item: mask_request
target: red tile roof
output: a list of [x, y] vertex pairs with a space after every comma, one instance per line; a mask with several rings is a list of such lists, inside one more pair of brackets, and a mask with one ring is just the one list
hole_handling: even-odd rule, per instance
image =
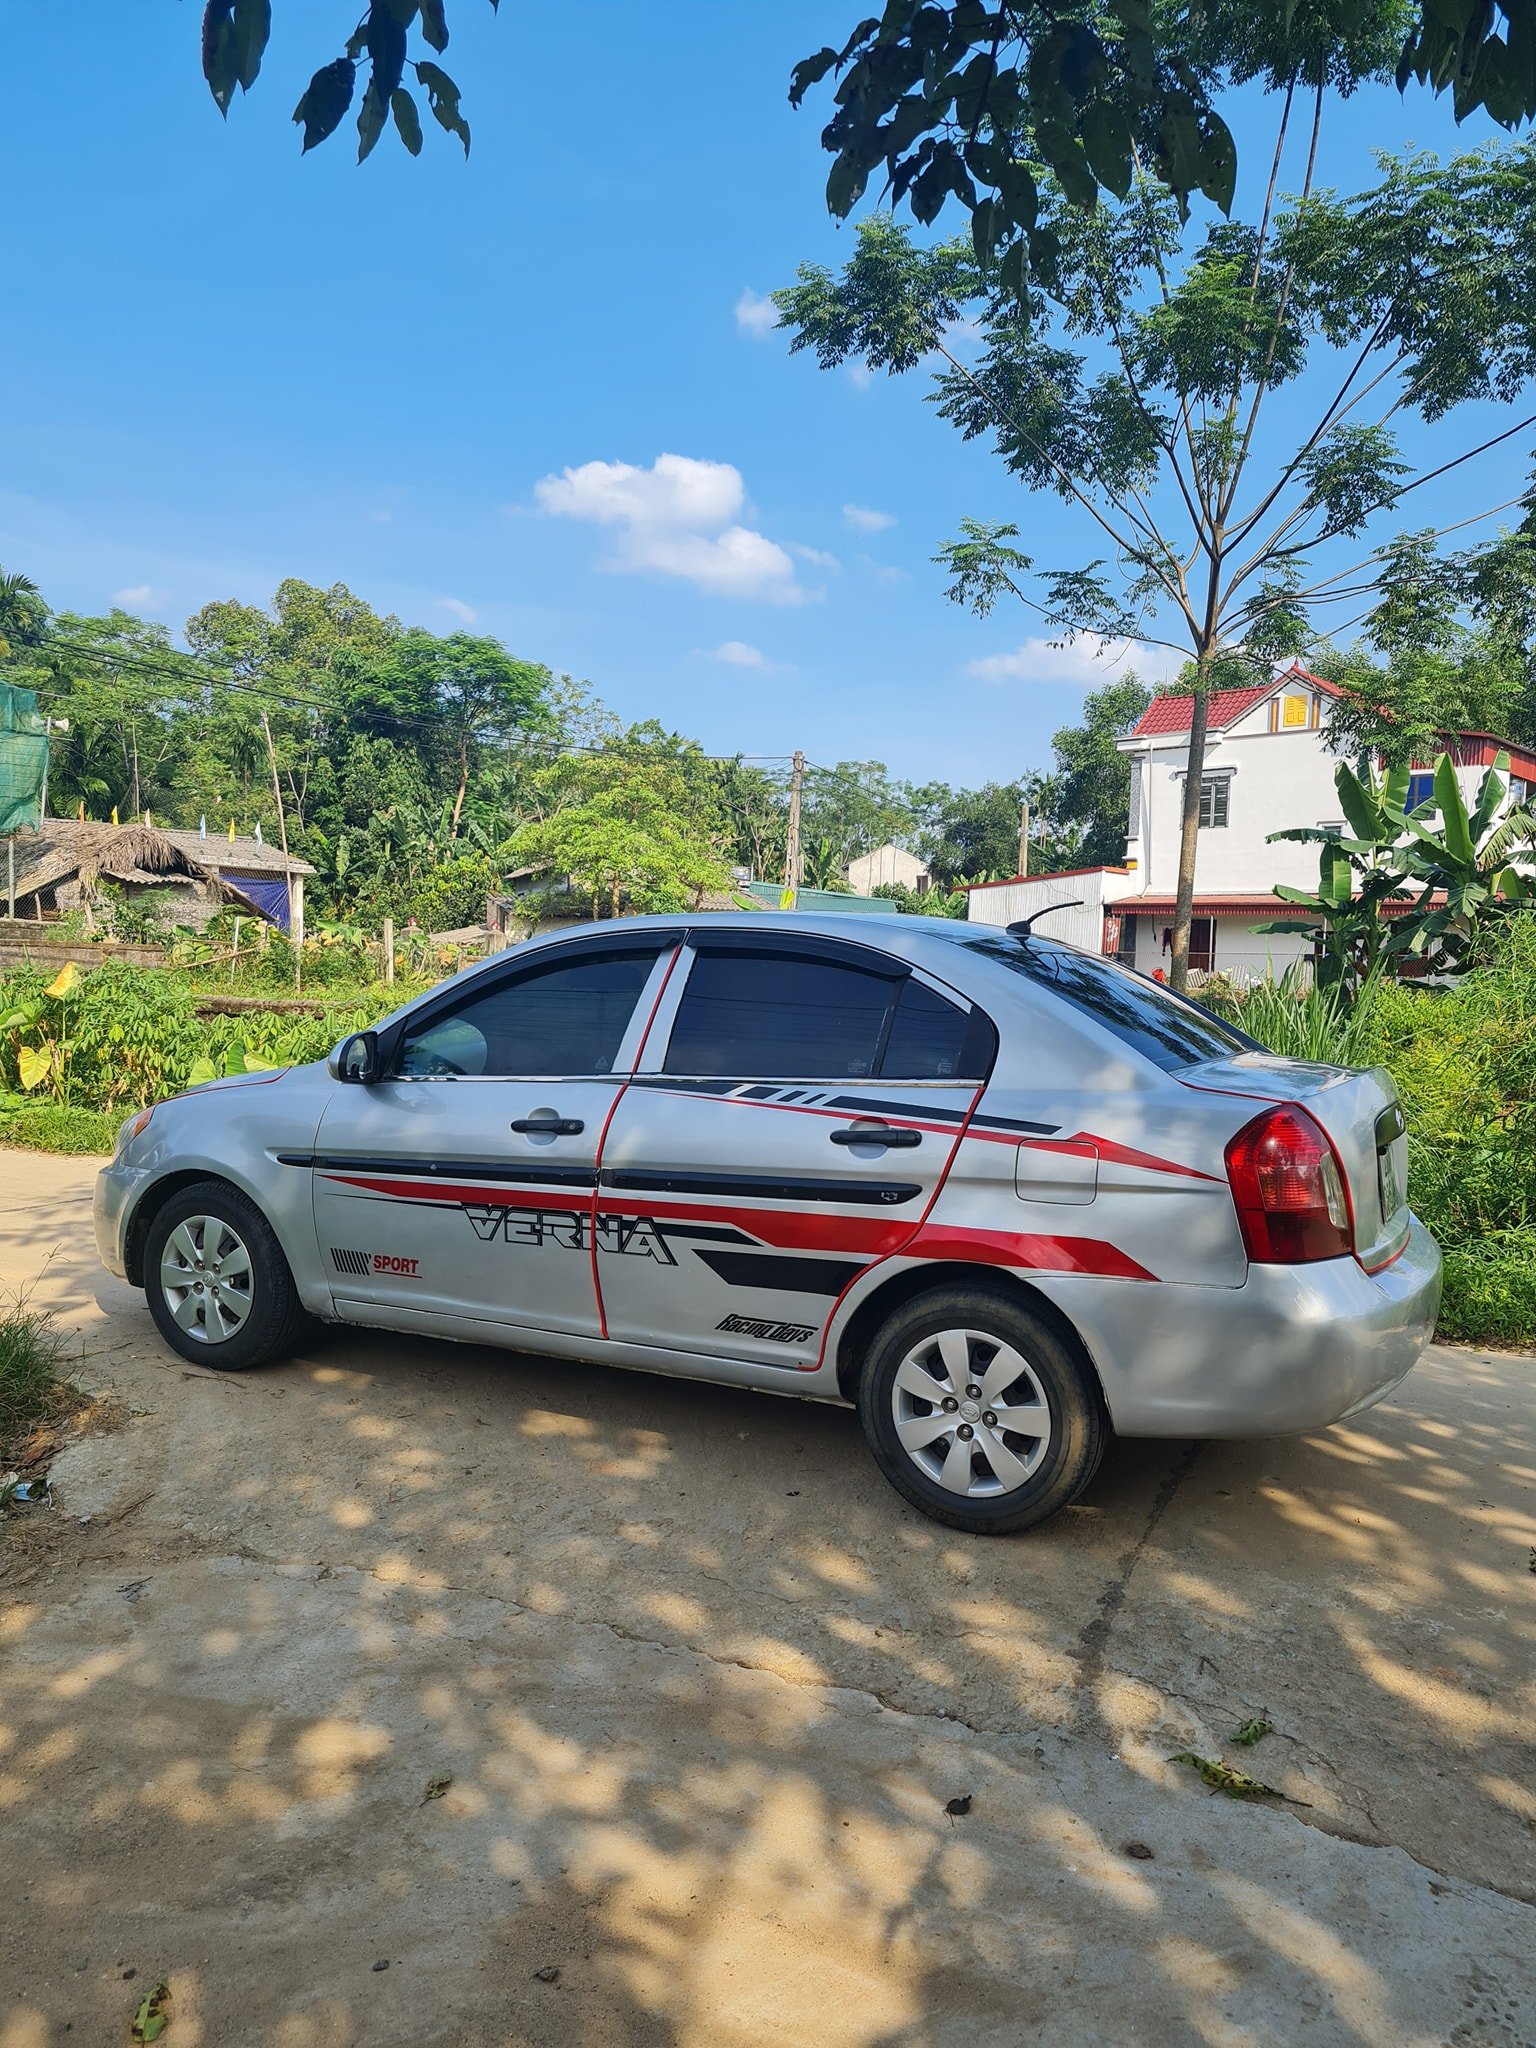
[[[1214, 692], [1209, 700], [1208, 725], [1211, 730], [1224, 729], [1268, 697], [1282, 683], [1291, 677], [1313, 684], [1332, 697], [1344, 694], [1337, 685], [1294, 664], [1291, 669], [1263, 684], [1242, 689]], [[1134, 737], [1190, 731], [1193, 700], [1190, 695], [1156, 695], [1134, 730]]]

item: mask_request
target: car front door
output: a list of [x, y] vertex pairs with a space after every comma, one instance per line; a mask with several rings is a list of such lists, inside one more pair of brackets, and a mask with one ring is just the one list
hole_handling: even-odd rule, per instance
[[996, 1048], [991, 1021], [956, 993], [874, 947], [804, 935], [696, 931], [678, 964], [650, 1032], [642, 1064], [615, 1111], [602, 1155], [597, 1217], [599, 1243], [622, 1244], [627, 1256], [600, 1259], [599, 1276], [607, 1333], [615, 1339], [803, 1370], [814, 1366], [835, 1300], [869, 1263], [898, 1251], [917, 1230], [944, 1178]]
[[409, 1323], [420, 1313], [554, 1332], [594, 1334], [600, 1325], [591, 1251], [598, 1147], [674, 953], [678, 935], [649, 932], [621, 941], [559, 943], [500, 972], [492, 970], [414, 1012], [381, 1043], [387, 1076], [371, 1085], [337, 1085], [317, 1134], [313, 1182], [316, 1226], [337, 1312], [352, 1321]]

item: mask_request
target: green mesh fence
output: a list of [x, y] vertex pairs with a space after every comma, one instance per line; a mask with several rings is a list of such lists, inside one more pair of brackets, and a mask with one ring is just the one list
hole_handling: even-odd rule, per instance
[[23, 826], [36, 826], [40, 824], [41, 798], [47, 762], [48, 740], [44, 719], [38, 711], [34, 692], [0, 681], [0, 833], [9, 833]]

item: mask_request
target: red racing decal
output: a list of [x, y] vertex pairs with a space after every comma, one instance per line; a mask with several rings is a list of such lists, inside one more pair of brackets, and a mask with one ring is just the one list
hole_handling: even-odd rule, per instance
[[905, 1256], [929, 1259], [943, 1259], [1121, 1279], [1155, 1282], [1157, 1276], [1110, 1242], [1093, 1238], [972, 1229], [956, 1226], [930, 1225], [905, 1249]]

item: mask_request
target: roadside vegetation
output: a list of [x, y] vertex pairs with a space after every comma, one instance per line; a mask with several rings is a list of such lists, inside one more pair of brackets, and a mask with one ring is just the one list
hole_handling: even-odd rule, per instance
[[77, 1394], [62, 1369], [66, 1342], [47, 1311], [34, 1307], [24, 1294], [0, 1306], [0, 1468], [9, 1469], [11, 1458], [36, 1430], [61, 1417], [77, 1404]]

